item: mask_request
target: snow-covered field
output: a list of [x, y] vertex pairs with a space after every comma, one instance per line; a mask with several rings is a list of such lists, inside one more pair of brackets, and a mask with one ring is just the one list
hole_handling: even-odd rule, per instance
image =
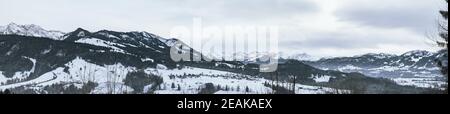
[[[269, 88], [264, 86], [264, 84], [267, 80], [260, 78], [253, 78], [249, 76], [243, 75], [227, 72], [197, 68], [188, 67], [188, 68], [178, 70], [148, 69], [145, 71], [160, 74], [163, 78], [164, 82], [162, 86], [165, 90], [158, 90], [154, 93], [165, 94], [195, 94], [199, 92], [199, 88], [202, 88], [203, 85], [207, 83], [212, 83], [216, 86], [220, 86], [222, 88], [229, 88], [229, 92], [240, 93], [253, 93], [258, 94], [270, 93], [272, 90]], [[171, 88], [172, 83], [177, 86], [181, 86], [179, 91], [178, 88], [179, 87]], [[251, 91], [245, 92], [246, 87], [250, 88]], [[191, 76], [181, 77], [181, 76], [186, 74], [189, 75], [195, 75]], [[180, 75], [178, 77], [173, 75]], [[172, 79], [170, 76], [172, 75]]]

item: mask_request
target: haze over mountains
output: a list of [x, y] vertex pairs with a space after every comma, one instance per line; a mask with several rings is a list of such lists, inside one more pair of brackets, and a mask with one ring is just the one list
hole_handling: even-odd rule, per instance
[[[93, 32], [80, 28], [68, 33], [47, 30], [35, 25], [18, 25], [13, 23], [0, 28], [0, 89], [11, 89], [18, 93], [109, 93], [118, 94], [122, 93], [191, 94], [205, 93], [210, 94], [216, 93], [220, 94], [233, 93], [243, 94], [248, 93], [268, 94], [275, 93], [287, 94], [292, 93], [302, 94], [309, 93], [323, 94], [331, 93], [430, 93], [438, 91], [445, 85], [434, 64], [433, 59], [445, 56], [440, 53], [434, 53], [423, 51], [415, 51], [406, 53], [402, 55], [373, 54], [351, 57], [320, 59], [313, 59], [309, 55], [302, 53], [280, 59], [279, 67], [276, 73], [260, 73], [258, 63], [253, 62], [265, 54], [258, 54], [236, 53], [235, 56], [245, 56], [245, 61], [202, 61], [198, 62], [190, 61], [174, 62], [170, 56], [170, 48], [176, 46], [179, 53], [189, 53], [194, 56], [204, 56], [198, 52], [176, 39], [168, 39], [146, 32], [121, 32], [106, 30]], [[415, 79], [407, 84], [403, 83], [405, 77]], [[418, 79], [426, 79], [424, 83], [416, 84]]]

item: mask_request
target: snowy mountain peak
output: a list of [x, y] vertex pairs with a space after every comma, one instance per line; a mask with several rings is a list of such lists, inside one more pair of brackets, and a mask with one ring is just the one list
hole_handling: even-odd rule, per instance
[[72, 33], [77, 33], [77, 34], [85, 32], [86, 33], [91, 33], [89, 31], [82, 28], [78, 28]]
[[150, 33], [133, 31], [131, 32], [121, 32], [106, 30], [102, 30], [95, 32], [90, 32], [87, 30], [79, 28], [74, 31], [64, 36], [65, 40], [64, 41], [80, 43], [88, 44], [98, 46], [105, 47], [113, 49], [112, 51], [123, 53], [133, 52], [135, 50], [128, 50], [134, 48], [142, 48], [149, 49], [146, 51], [150, 51], [158, 53], [162, 53], [166, 51], [168, 46], [163, 42], [158, 39], [160, 37]]
[[433, 55], [433, 53], [428, 51], [422, 50], [415, 50], [407, 52], [403, 54], [401, 55], [403, 56], [429, 56]]
[[296, 54], [293, 54], [286, 57], [283, 57], [287, 59], [292, 59], [302, 61], [313, 61], [321, 59], [317, 57], [314, 57], [306, 53], [300, 53]]
[[28, 25], [21, 25], [14, 23], [10, 23], [4, 27], [0, 27], [0, 34], [11, 35], [17, 35], [28, 36], [39, 37], [43, 37], [50, 38], [56, 40], [62, 40], [62, 37], [65, 33], [58, 31], [46, 30], [41, 27], [37, 25], [32, 24]]
[[6, 27], [7, 28], [19, 28], [19, 25], [15, 23], [11, 22], [13, 23], [9, 23]]
[[167, 46], [171, 47], [175, 45], [179, 40], [175, 38], [166, 39], [161, 37], [157, 38], [162, 42], [164, 42]]
[[397, 56], [396, 55], [384, 53], [370, 53], [362, 55], [358, 56], [354, 56], [357, 57], [372, 57], [380, 59], [384, 59], [389, 58]]

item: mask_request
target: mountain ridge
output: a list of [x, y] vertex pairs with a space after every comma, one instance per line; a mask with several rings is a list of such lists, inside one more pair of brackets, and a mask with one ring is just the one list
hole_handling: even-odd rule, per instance
[[[0, 35], [0, 83], [0, 89], [11, 88], [16, 91], [35, 93], [71, 92], [75, 91], [85, 93], [156, 93], [162, 94], [173, 93], [197, 93], [211, 83], [217, 86], [227, 86], [235, 90], [217, 89], [222, 93], [274, 93], [287, 94], [291, 92], [292, 76], [298, 77], [294, 81], [299, 85], [295, 88], [297, 93], [373, 93], [419, 93], [429, 91], [428, 89], [400, 86], [389, 80], [368, 77], [358, 73], [348, 73], [337, 71], [317, 69], [300, 61], [290, 60], [279, 64], [279, 69], [273, 73], [260, 73], [258, 64], [250, 63], [243, 63], [239, 61], [186, 61], [176, 62], [171, 60], [169, 47], [180, 46], [180, 41], [176, 39], [167, 39], [145, 32], [120, 32], [104, 30], [92, 32], [80, 28], [66, 34], [64, 40], [57, 40], [18, 35]], [[198, 56], [204, 56], [190, 47], [188, 48], [175, 48], [180, 52]], [[123, 87], [119, 91], [111, 90], [111, 85], [115, 87]], [[71, 91], [67, 90], [66, 86], [73, 87]], [[243, 91], [245, 87], [249, 87], [249, 91]], [[183, 47], [189, 47], [182, 43]]]

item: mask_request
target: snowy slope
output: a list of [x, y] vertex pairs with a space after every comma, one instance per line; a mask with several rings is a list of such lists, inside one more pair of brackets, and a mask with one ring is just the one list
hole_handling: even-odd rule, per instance
[[[245, 75], [234, 73], [222, 71], [206, 69], [191, 67], [185, 67], [187, 68], [170, 70], [164, 69], [156, 69], [150, 68], [145, 70], [145, 72], [157, 74], [163, 77], [164, 82], [161, 86], [162, 90], [158, 90], [154, 93], [161, 94], [196, 94], [199, 92], [199, 88], [201, 88], [207, 83], [211, 83], [222, 88], [228, 88], [228, 90], [220, 90], [215, 94], [269, 94], [273, 92], [271, 88], [264, 85], [264, 83], [268, 83], [273, 81], [265, 79], [261, 77]], [[334, 89], [325, 87], [304, 85], [300, 84], [296, 84], [296, 94], [320, 94], [332, 92]], [[288, 85], [292, 85], [292, 83], [280, 82], [281, 87], [289, 88]], [[172, 84], [177, 86], [175, 88], [171, 88]], [[246, 91], [245, 88], [249, 88], [249, 91]], [[323, 77], [328, 77], [326, 76], [320, 76]], [[178, 86], [180, 86], [179, 91]]]
[[124, 45], [112, 42], [99, 39], [93, 38], [83, 38], [75, 41], [77, 43], [91, 44], [92, 45], [104, 47], [111, 48], [112, 50], [112, 51], [121, 53], [125, 53], [125, 51], [120, 48], [117, 47], [125, 47]]
[[[286, 59], [290, 59], [302, 61], [312, 61], [319, 60], [319, 58], [317, 57], [312, 56], [305, 53], [286, 54], [283, 52], [277, 52], [279, 53], [273, 52], [238, 52], [230, 55], [226, 55], [224, 56], [226, 60], [236, 60], [240, 61], [249, 62], [263, 61], [267, 60], [267, 58]], [[222, 58], [223, 55], [219, 55], [221, 56], [217, 56], [217, 57]]]

